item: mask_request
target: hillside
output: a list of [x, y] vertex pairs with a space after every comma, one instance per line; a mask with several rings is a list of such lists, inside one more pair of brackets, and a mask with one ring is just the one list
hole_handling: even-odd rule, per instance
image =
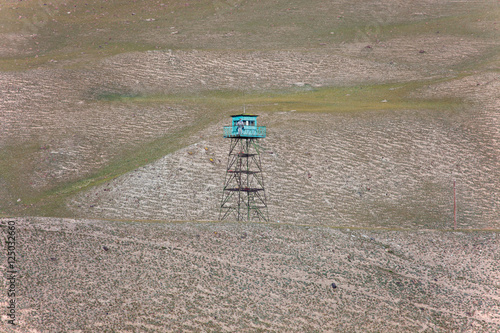
[[[397, 1], [382, 3], [343, 2], [307, 4], [275, 1], [252, 3], [243, 1], [197, 2], [92, 1], [85, 3], [55, 1], [44, 5], [13, 1], [2, 5], [1, 86], [2, 93], [1, 174], [2, 213], [20, 215], [73, 216], [81, 213], [66, 205], [88, 189], [107, 182], [202, 141], [221, 148], [220, 129], [244, 104], [270, 127], [266, 145], [278, 152], [275, 166], [269, 161], [269, 180], [290, 193], [304, 171], [317, 175], [310, 180], [326, 187], [326, 201], [337, 202], [349, 192], [360, 192], [378, 177], [393, 183], [374, 182], [373, 187], [397, 197], [389, 206], [424, 195], [426, 185], [433, 194], [429, 201], [439, 203], [430, 219], [449, 219], [449, 194], [452, 178], [459, 182], [464, 226], [485, 225], [498, 221], [498, 61], [498, 5], [495, 1], [478, 3], [429, 1], [409, 6]], [[204, 171], [208, 186], [219, 186], [223, 172], [206, 163]], [[275, 210], [289, 199], [276, 192]], [[168, 220], [180, 215], [157, 212], [148, 213]], [[338, 124], [344, 122], [353, 129], [340, 135]], [[330, 123], [319, 137], [314, 127]], [[300, 161], [296, 170], [286, 170], [291, 161]], [[386, 177], [387, 168], [395, 170], [395, 179]], [[219, 150], [216, 159], [225, 160], [224, 150]], [[181, 188], [196, 186], [190, 179]], [[326, 157], [309, 158], [313, 151]], [[421, 220], [414, 213], [404, 219]], [[388, 206], [377, 199], [374, 205]], [[287, 218], [277, 211], [276, 219]], [[287, 172], [272, 173], [273, 168]], [[293, 117], [287, 111], [297, 110]], [[480, 207], [479, 213], [470, 210]]]
[[[178, 0], [162, 1], [131, 0], [34, 2], [13, 0], [0, 3], [0, 217], [16, 220], [22, 236], [21, 317], [24, 331], [95, 331], [99, 330], [158, 331], [163, 326], [172, 331], [296, 331], [500, 331], [497, 273], [494, 263], [500, 222], [500, 46], [498, 1], [310, 1]], [[229, 144], [222, 136], [222, 127], [245, 106], [267, 129], [263, 161], [271, 221], [267, 223], [216, 222]], [[101, 292], [85, 277], [90, 268], [103, 272]], [[133, 280], [141, 274], [156, 284], [146, 290], [133, 290]], [[68, 317], [49, 325], [48, 314], [68, 306]], [[453, 231], [453, 181], [456, 186], [458, 230]], [[55, 268], [65, 278], [52, 286], [48, 279]], [[114, 319], [108, 320], [88, 307], [104, 308]], [[130, 257], [148, 259], [135, 267], [129, 261]], [[73, 287], [62, 280], [73, 280], [83, 287]], [[331, 282], [339, 281], [339, 289], [331, 291]]]
[[[129, 222], [80, 219], [31, 218], [17, 220], [17, 230], [22, 239], [19, 243], [19, 300], [22, 306], [19, 332], [100, 332], [109, 331], [132, 332], [236, 332], [417, 332], [497, 332], [500, 328], [498, 289], [500, 285], [498, 270], [499, 250], [499, 233], [484, 232], [400, 231], [297, 226], [283, 224], [215, 223], [190, 222], [184, 223]], [[2, 331], [9, 331], [9, 326], [2, 320]], [[0, 224], [3, 228], [7, 222], [4, 218]]]

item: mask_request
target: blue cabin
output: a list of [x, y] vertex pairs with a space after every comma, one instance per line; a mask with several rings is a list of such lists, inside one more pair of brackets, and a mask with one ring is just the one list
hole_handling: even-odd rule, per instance
[[224, 138], [237, 138], [239, 137], [244, 138], [266, 138], [266, 126], [257, 126], [257, 115], [240, 114], [238, 115], [232, 115], [232, 126], [224, 126]]

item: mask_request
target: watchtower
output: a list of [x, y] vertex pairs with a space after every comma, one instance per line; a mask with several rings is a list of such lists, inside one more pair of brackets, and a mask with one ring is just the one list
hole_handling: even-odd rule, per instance
[[266, 126], [257, 126], [257, 115], [241, 114], [231, 116], [233, 125], [224, 127], [223, 137], [231, 139], [224, 185], [220, 207], [219, 220], [223, 220], [232, 217], [238, 221], [247, 220], [261, 220], [268, 221], [267, 201], [265, 192], [260, 153], [261, 148], [258, 144], [258, 139], [266, 137]]

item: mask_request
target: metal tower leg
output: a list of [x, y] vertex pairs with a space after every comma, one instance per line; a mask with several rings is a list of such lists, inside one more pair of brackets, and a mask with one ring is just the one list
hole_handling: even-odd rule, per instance
[[219, 215], [219, 220], [224, 220], [232, 217], [238, 221], [249, 221], [254, 220], [265, 221], [269, 220], [262, 168], [260, 154], [255, 138], [242, 138], [239, 137], [231, 139], [223, 191], [221, 201]]

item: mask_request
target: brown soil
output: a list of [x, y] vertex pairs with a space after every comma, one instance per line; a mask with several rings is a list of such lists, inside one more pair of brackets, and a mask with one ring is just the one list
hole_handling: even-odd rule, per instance
[[[16, 219], [19, 274], [18, 301], [22, 308], [17, 332], [94, 331], [212, 331], [223, 332], [246, 331], [279, 331], [294, 332], [317, 331], [366, 331], [401, 332], [430, 331], [494, 332], [500, 330], [499, 269], [499, 234], [488, 232], [443, 232], [430, 230], [410, 231], [332, 229], [327, 227], [297, 226], [279, 223], [269, 224], [223, 223], [155, 223], [43, 218]], [[6, 332], [12, 331], [6, 323], [2, 314], [1, 330]], [[7, 220], [3, 218], [0, 225], [5, 229]]]
[[[71, 0], [49, 2], [44, 15], [37, 15], [39, 3], [10, 1], [0, 7], [0, 112], [0, 217], [0, 229], [5, 236], [7, 220], [15, 220], [17, 231], [19, 332], [182, 332], [186, 331], [241, 332], [500, 332], [499, 266], [500, 192], [500, 99], [498, 5], [495, 1], [474, 2], [436, 1], [405, 2], [398, 0], [381, 2], [199, 1], [195, 4], [177, 1], [148, 6], [139, 0], [124, 6], [116, 0], [84, 5]], [[247, 106], [267, 129], [263, 159], [271, 222], [216, 222], [229, 142], [220, 133], [230, 114], [240, 112], [246, 99], [259, 94], [261, 103]], [[318, 89], [346, 90], [341, 100], [363, 99], [370, 109], [347, 111], [334, 103], [324, 112], [297, 112], [291, 103], [274, 104], [273, 97]], [[6, 322], [6, 298], [0, 298], [0, 331], [14, 331]], [[453, 180], [456, 184], [458, 230], [453, 230]], [[1, 287], [6, 290], [5, 255], [1, 256]], [[394, 96], [400, 88], [399, 107], [383, 94]]]
[[[268, 126], [268, 137], [259, 143], [268, 149], [262, 158], [272, 220], [290, 223], [339, 226], [366, 226], [449, 229], [453, 224], [453, 180], [457, 183], [458, 222], [459, 228], [499, 228], [500, 217], [498, 207], [499, 169], [495, 168], [498, 145], [497, 133], [484, 131], [489, 127], [495, 128], [496, 113], [483, 110], [472, 117], [465, 112], [407, 111], [399, 113], [380, 111], [331, 115], [288, 112], [269, 115], [265, 114], [258, 118]], [[227, 158], [228, 142], [217, 134], [224, 123], [218, 123], [200, 134], [206, 138], [165, 157], [153, 163], [82, 194], [72, 200], [70, 204], [80, 216], [89, 216], [113, 218], [186, 220], [214, 220], [218, 218], [218, 207]]]

